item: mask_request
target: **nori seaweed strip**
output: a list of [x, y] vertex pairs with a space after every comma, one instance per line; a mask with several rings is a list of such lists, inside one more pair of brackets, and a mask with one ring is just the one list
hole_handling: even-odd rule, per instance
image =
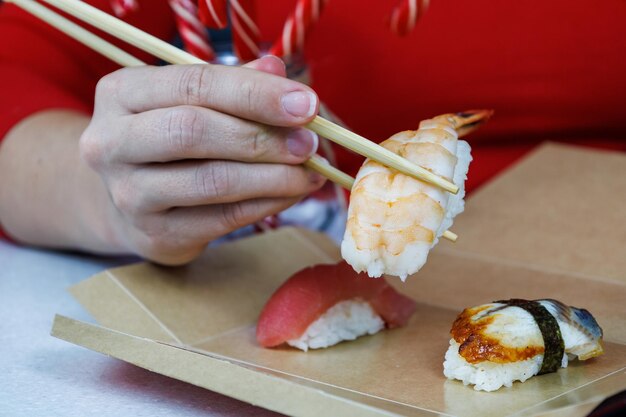
[[564, 343], [557, 320], [548, 310], [537, 301], [533, 301], [521, 299], [512, 299], [508, 300], [495, 301], [501, 303], [522, 308], [532, 315], [541, 331], [544, 343], [544, 354], [541, 368], [538, 375], [554, 372], [558, 370], [561, 364], [564, 353]]

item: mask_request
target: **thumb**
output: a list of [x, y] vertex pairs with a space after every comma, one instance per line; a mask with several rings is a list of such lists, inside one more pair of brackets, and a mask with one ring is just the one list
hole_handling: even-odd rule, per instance
[[267, 55], [255, 60], [247, 63], [242, 66], [245, 68], [249, 68], [279, 76], [286, 77], [286, 68], [284, 62], [279, 58], [273, 55]]

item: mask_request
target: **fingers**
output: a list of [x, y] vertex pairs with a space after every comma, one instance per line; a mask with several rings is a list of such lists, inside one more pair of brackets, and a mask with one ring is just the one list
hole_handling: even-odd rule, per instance
[[[191, 105], [205, 107], [246, 119], [277, 126], [290, 126], [301, 125], [311, 120], [317, 114], [319, 102], [316, 95], [309, 87], [286, 78], [243, 67], [228, 67], [217, 65], [172, 65], [163, 67], [144, 67], [128, 68], [117, 71], [100, 80], [97, 90], [97, 101], [117, 107], [119, 112], [138, 113], [158, 108]], [[276, 70], [276, 63], [270, 64], [270, 57], [255, 64], [261, 67]]]
[[257, 222], [268, 216], [279, 212], [298, 202], [300, 198], [265, 198], [243, 201], [230, 204], [177, 208], [164, 215], [153, 216], [147, 219], [141, 227], [144, 232], [137, 242], [142, 255], [159, 263], [170, 265], [178, 265], [186, 263], [195, 258], [204, 248], [208, 242], [242, 227]]
[[231, 232], [244, 226], [257, 222], [270, 215], [275, 214], [289, 207], [299, 201], [303, 197], [293, 198], [267, 198], [241, 201], [236, 203], [212, 206], [201, 206], [190, 208], [179, 208], [168, 213], [165, 220], [170, 230], [178, 230], [180, 234], [191, 238], [204, 239], [207, 235], [219, 232], [220, 236]]
[[[291, 164], [298, 164], [303, 162], [317, 150], [318, 138], [316, 134], [303, 128], [278, 128], [244, 120], [206, 108], [191, 106], [179, 106], [170, 108], [153, 110], [135, 115], [123, 117], [118, 125], [110, 128], [111, 141], [115, 142], [101, 151], [111, 153], [102, 157], [121, 162], [132, 163], [163, 162], [184, 159], [210, 159], [233, 160], [248, 162], [267, 162]], [[103, 141], [98, 135], [97, 140]]]
[[267, 55], [256, 60], [250, 62], [243, 65], [243, 67], [254, 69], [263, 72], [276, 75], [282, 77], [286, 77], [286, 68], [285, 64], [281, 59], [276, 56], [271, 55]]
[[175, 207], [221, 204], [260, 198], [282, 198], [301, 197], [321, 187], [325, 180], [321, 176], [302, 167], [279, 164], [254, 164], [218, 161], [186, 162], [167, 164], [155, 164], [134, 170], [126, 181], [118, 183], [124, 189], [113, 189], [113, 198], [122, 205], [121, 210], [137, 215], [159, 212]]

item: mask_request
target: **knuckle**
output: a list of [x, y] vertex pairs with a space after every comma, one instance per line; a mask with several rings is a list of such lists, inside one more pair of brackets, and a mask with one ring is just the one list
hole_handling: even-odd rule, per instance
[[279, 165], [277, 171], [275, 175], [274, 181], [279, 185], [281, 189], [286, 191], [300, 186], [302, 185], [301, 179], [301, 175], [303, 172], [305, 170], [297, 166]]
[[144, 187], [132, 187], [132, 200], [128, 202], [130, 203], [128, 209], [130, 213], [137, 215], [142, 213], [146, 213], [150, 212], [153, 207], [153, 200], [151, 195], [148, 190]]
[[142, 247], [141, 252], [148, 258], [161, 263], [165, 263], [171, 255], [170, 250], [171, 250], [171, 246], [165, 237], [160, 235], [150, 235], [144, 231], [145, 234], [142, 240], [141, 247]]
[[[145, 250], [151, 253], [156, 254], [160, 254], [167, 253], [170, 248], [170, 244], [165, 234], [158, 226], [153, 228], [146, 228], [143, 230], [145, 237]], [[158, 223], [154, 221], [150, 223], [152, 224]]]
[[167, 227], [167, 223], [163, 215], [160, 214], [156, 215], [148, 215], [139, 217], [133, 222], [133, 226], [140, 232], [140, 238], [139, 245], [143, 254], [149, 254], [152, 259], [162, 257], [169, 254], [176, 249], [180, 250], [181, 246], [177, 244], [175, 236], [171, 236]]
[[115, 73], [111, 73], [104, 76], [98, 81], [96, 85], [95, 94], [96, 100], [101, 97], [106, 97], [111, 92], [115, 91], [117, 83]]
[[125, 73], [124, 69], [120, 69], [104, 76], [97, 82], [95, 93], [96, 101], [99, 101], [100, 98], [106, 98], [110, 97], [115, 96], [120, 89], [123, 78]]
[[109, 164], [114, 157], [115, 151], [114, 139], [106, 129], [99, 128], [97, 122], [92, 119], [92, 122], [82, 133], [78, 142], [78, 149], [80, 157], [84, 161], [95, 171], [100, 172]]
[[250, 152], [250, 156], [254, 159], [262, 159], [267, 156], [270, 152], [271, 146], [268, 146], [274, 137], [275, 133], [272, 128], [261, 126], [255, 131], [253, 135], [249, 136], [245, 142], [244, 147]]
[[275, 175], [274, 181], [277, 185], [277, 189], [281, 192], [283, 197], [303, 196], [317, 188], [319, 183], [313, 182], [311, 179], [311, 173], [301, 166], [295, 166], [281, 165]]
[[183, 156], [187, 156], [193, 153], [201, 144], [206, 130], [202, 119], [197, 111], [189, 107], [182, 107], [169, 110], [164, 120], [164, 129], [166, 140], [174, 152]]
[[238, 181], [236, 172], [231, 168], [228, 162], [214, 161], [208, 164], [197, 166], [195, 176], [195, 191], [203, 199], [208, 201], [222, 198], [232, 193]]
[[98, 171], [105, 165], [107, 153], [106, 147], [103, 143], [107, 142], [97, 133], [97, 130], [90, 124], [81, 135], [79, 142], [79, 150], [81, 158], [94, 170]]
[[176, 89], [175, 94], [180, 97], [188, 104], [199, 104], [203, 102], [203, 98], [212, 95], [214, 88], [214, 80], [213, 71], [209, 65], [190, 65], [184, 67], [178, 82], [175, 87]]
[[133, 209], [134, 207], [131, 195], [125, 191], [121, 191], [118, 189], [114, 189], [111, 194], [111, 198], [113, 203], [118, 210], [123, 213], [128, 214], [133, 214]]
[[222, 223], [226, 226], [228, 230], [235, 230], [250, 223], [249, 214], [245, 207], [241, 202], [237, 202], [229, 205], [222, 206]]
[[125, 179], [116, 181], [110, 188], [111, 194], [111, 199], [114, 205], [119, 211], [128, 215], [135, 216], [140, 212], [140, 200], [136, 189], [132, 186], [132, 182], [128, 175]]
[[167, 221], [161, 216], [153, 216], [143, 223], [142, 236], [140, 246], [140, 251], [142, 255], [158, 263], [172, 266], [186, 264], [198, 256], [207, 244], [188, 240], [171, 232], [166, 225]]
[[117, 100], [117, 92], [122, 88], [121, 85], [125, 76], [121, 69], [101, 78], [97, 83], [95, 95], [95, 109], [90, 123], [80, 136], [79, 147], [81, 158], [87, 162], [89, 166], [97, 170], [103, 167], [110, 160], [114, 158], [117, 151], [119, 142], [122, 138], [118, 137], [120, 132], [118, 125], [122, 121], [118, 119], [113, 122], [110, 120], [113, 114], [110, 110], [112, 106], [111, 100]]
[[241, 107], [242, 105], [241, 112], [251, 113], [255, 111], [260, 105], [261, 99], [262, 101], [261, 87], [258, 83], [253, 80], [245, 80], [239, 84], [239, 89], [237, 97], [242, 97]]
[[151, 248], [161, 248], [170, 241], [166, 222], [163, 214], [153, 214], [137, 217], [132, 224], [143, 234], [146, 244]]

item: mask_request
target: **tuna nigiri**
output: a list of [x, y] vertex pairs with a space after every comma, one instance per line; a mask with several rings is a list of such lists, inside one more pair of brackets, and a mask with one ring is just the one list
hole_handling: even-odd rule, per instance
[[371, 280], [364, 274], [358, 274], [345, 262], [334, 264], [313, 266], [299, 271], [278, 288], [269, 300], [262, 311], [258, 322], [256, 335], [259, 344], [265, 347], [273, 347], [285, 343], [303, 350], [328, 347], [345, 340], [352, 340], [366, 334], [374, 334], [385, 327], [392, 328], [405, 325], [415, 310], [416, 305], [413, 300], [399, 293], [383, 279]]
[[555, 372], [561, 367], [567, 367], [568, 361], [573, 359], [586, 360], [602, 354], [602, 330], [592, 315], [586, 310], [568, 306], [556, 300], [546, 299], [531, 301], [514, 299], [491, 303], [464, 310], [457, 318], [452, 326], [450, 346], [445, 356], [444, 367], [444, 375], [451, 379], [458, 379], [466, 384], [473, 384], [475, 390], [493, 391], [503, 386], [510, 387], [515, 380], [523, 382], [534, 375]]

